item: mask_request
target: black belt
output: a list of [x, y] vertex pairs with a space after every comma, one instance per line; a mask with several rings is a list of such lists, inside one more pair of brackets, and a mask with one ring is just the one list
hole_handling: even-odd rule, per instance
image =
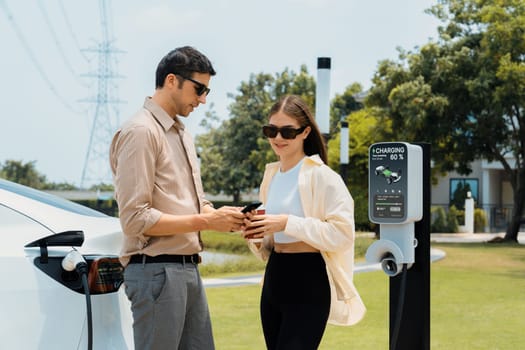
[[201, 258], [199, 254], [187, 255], [170, 255], [166, 254], [154, 256], [143, 255], [141, 254], [137, 254], [130, 257], [130, 263], [188, 263], [197, 264], [201, 263]]

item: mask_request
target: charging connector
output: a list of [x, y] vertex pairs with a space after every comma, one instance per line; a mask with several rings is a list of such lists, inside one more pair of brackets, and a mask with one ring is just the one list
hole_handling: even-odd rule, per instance
[[85, 260], [81, 254], [76, 250], [72, 250], [66, 255], [62, 261], [62, 268], [66, 271], [70, 272], [75, 270], [79, 273], [87, 273], [87, 264]]
[[62, 268], [66, 271], [70, 272], [75, 270], [81, 278], [86, 298], [87, 319], [88, 327], [88, 350], [92, 350], [93, 329], [92, 324], [92, 317], [91, 302], [89, 286], [88, 281], [88, 265], [84, 257], [76, 250], [74, 249], [66, 255], [62, 261]]

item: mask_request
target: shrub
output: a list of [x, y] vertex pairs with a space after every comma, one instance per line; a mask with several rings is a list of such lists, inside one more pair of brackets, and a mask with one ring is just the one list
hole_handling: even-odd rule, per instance
[[367, 232], [373, 231], [373, 224], [369, 221], [368, 212], [368, 195], [358, 188], [352, 190], [351, 194], [354, 200], [354, 211], [355, 227], [356, 231]]
[[474, 213], [474, 232], [479, 232], [477, 233], [485, 232], [485, 227], [487, 226], [488, 222], [488, 221], [486, 213], [483, 209], [479, 208], [475, 208]]
[[458, 223], [458, 217], [460, 214], [460, 212], [453, 204], [449, 209], [447, 217], [447, 232], [454, 233], [458, 232], [458, 228], [459, 224]]
[[455, 206], [451, 206], [447, 213], [444, 208], [440, 206], [437, 207], [433, 207], [431, 210], [433, 221], [431, 224], [431, 232], [440, 233], [454, 233], [458, 232], [458, 216], [459, 218], [464, 215], [462, 211], [458, 210]]
[[434, 207], [431, 209], [432, 217], [435, 217], [434, 221], [431, 224], [431, 232], [435, 232], [439, 233], [448, 232], [447, 227], [446, 217], [446, 213], [443, 207], [439, 206], [440, 207]]

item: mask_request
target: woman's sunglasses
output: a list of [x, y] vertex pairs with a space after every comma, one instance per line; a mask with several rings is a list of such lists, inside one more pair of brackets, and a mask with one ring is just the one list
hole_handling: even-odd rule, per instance
[[263, 134], [268, 138], [275, 138], [279, 132], [281, 134], [282, 138], [287, 139], [295, 139], [296, 136], [304, 131], [306, 127], [304, 126], [296, 129], [288, 126], [280, 128], [277, 127], [272, 125], [265, 125], [262, 129]]
[[195, 84], [195, 90], [198, 96], [202, 96], [204, 94], [208, 95], [211, 90], [205, 85], [202, 83], [192, 79], [191, 78], [183, 77], [183, 79], [188, 80]]

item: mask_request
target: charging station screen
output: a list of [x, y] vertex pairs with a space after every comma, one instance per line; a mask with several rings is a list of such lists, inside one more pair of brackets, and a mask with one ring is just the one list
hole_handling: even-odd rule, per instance
[[379, 143], [371, 146], [369, 152], [369, 215], [372, 222], [383, 223], [394, 223], [403, 222], [406, 218], [406, 205], [407, 183], [406, 178], [408, 150], [406, 145], [402, 143]]
[[405, 215], [405, 200], [403, 194], [376, 194], [373, 201], [375, 206], [373, 207], [374, 213], [375, 218], [396, 218], [403, 219]]

